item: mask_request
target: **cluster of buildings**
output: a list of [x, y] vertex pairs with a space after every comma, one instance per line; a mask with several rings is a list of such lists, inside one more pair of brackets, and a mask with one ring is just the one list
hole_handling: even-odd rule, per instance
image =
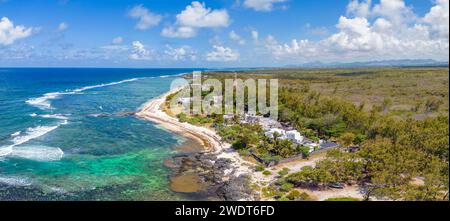
[[[285, 125], [273, 119], [249, 114], [246, 114], [240, 117], [240, 122], [244, 124], [258, 124], [262, 127], [265, 132], [265, 136], [271, 139], [275, 139], [275, 137], [280, 140], [289, 140], [295, 144], [304, 146], [308, 147], [311, 153], [315, 151], [324, 149], [335, 148], [339, 146], [337, 143], [332, 142], [328, 142], [321, 140], [318, 142], [314, 142], [302, 136], [300, 132], [291, 127]], [[224, 118], [226, 120], [233, 119], [235, 115], [225, 115]]]
[[[290, 126], [284, 125], [276, 120], [262, 116], [258, 116], [253, 114], [245, 114], [239, 117], [240, 123], [245, 124], [259, 124], [265, 132], [265, 136], [271, 139], [275, 139], [275, 137], [279, 140], [289, 140], [295, 144], [304, 146], [308, 147], [311, 153], [315, 151], [320, 150], [334, 148], [339, 147], [338, 143], [331, 142], [327, 142], [323, 140], [316, 142], [310, 140], [301, 135], [301, 133]], [[224, 117], [225, 122], [232, 122], [235, 118], [235, 114], [225, 114]], [[192, 98], [179, 98], [178, 103], [181, 104], [192, 102]], [[220, 97], [214, 98], [214, 102], [221, 102]]]

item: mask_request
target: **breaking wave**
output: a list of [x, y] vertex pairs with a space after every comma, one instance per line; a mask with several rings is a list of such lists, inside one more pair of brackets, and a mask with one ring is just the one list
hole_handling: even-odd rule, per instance
[[13, 176], [0, 176], [0, 183], [1, 183], [12, 186], [28, 186], [32, 184], [30, 180], [26, 178], [19, 177]]
[[31, 140], [38, 138], [58, 128], [59, 126], [67, 124], [68, 122], [69, 121], [65, 120], [56, 125], [57, 126], [40, 126], [32, 128], [28, 128], [24, 134], [20, 135], [21, 133], [18, 135], [13, 137], [11, 141], [12, 143], [11, 145], [5, 146], [0, 147], [0, 157], [8, 156], [13, 154], [16, 150], [17, 146], [24, 144]]
[[55, 119], [64, 120], [68, 120], [68, 119], [67, 115], [59, 114], [48, 114], [38, 115], [34, 113], [29, 115], [32, 117], [39, 117], [46, 118]]
[[98, 85], [88, 86], [73, 90], [69, 90], [65, 92], [55, 92], [47, 93], [40, 97], [36, 98], [32, 98], [26, 101], [26, 103], [39, 108], [42, 109], [54, 109], [51, 105], [51, 100], [57, 99], [58, 98], [63, 95], [75, 94], [80, 93], [87, 90], [104, 87], [116, 85], [120, 84], [139, 80], [141, 78], [131, 78], [133, 79], [128, 79], [116, 82], [100, 84]]
[[22, 147], [18, 147], [14, 148], [9, 157], [18, 158], [31, 160], [38, 161], [57, 161], [61, 159], [63, 157], [64, 153], [60, 148], [43, 146], [20, 146]]

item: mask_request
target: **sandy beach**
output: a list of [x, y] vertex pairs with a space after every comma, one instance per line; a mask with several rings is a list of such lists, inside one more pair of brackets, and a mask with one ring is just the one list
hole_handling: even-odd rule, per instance
[[[231, 159], [233, 170], [225, 171], [226, 175], [231, 176], [239, 176], [243, 174], [247, 174], [251, 175], [255, 164], [244, 160], [238, 153], [231, 148], [231, 144], [222, 141], [221, 137], [216, 132], [211, 129], [194, 125], [187, 123], [182, 123], [173, 117], [164, 112], [161, 108], [166, 101], [167, 96], [178, 91], [179, 90], [172, 90], [144, 104], [140, 111], [136, 112], [136, 116], [153, 122], [172, 132], [198, 141], [204, 145], [204, 152], [214, 154], [219, 158]], [[228, 179], [225, 176], [224, 179]]]

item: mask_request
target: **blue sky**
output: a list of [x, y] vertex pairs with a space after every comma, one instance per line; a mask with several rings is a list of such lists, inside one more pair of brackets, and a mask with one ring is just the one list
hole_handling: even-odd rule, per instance
[[316, 61], [329, 62], [346, 62], [391, 59], [432, 59], [448, 61], [449, 34], [448, 21], [448, 0], [320, 0], [211, 0], [205, 1], [163, 0], [134, 1], [114, 0], [0, 0], [0, 66], [101, 67], [236, 67], [293, 65]]

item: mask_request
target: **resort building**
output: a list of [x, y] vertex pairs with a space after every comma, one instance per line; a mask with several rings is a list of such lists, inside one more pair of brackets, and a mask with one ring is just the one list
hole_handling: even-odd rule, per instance
[[302, 144], [304, 140], [304, 138], [305, 137], [301, 136], [300, 132], [299, 132], [296, 130], [290, 130], [292, 131], [287, 131], [286, 134], [287, 139], [288, 139], [293, 142], [297, 144]]
[[282, 129], [274, 128], [271, 129], [265, 132], [265, 136], [271, 139], [274, 139], [275, 138], [275, 134], [279, 135], [278, 136], [278, 139], [285, 140], [283, 139], [287, 139], [286, 135], [286, 131]]

